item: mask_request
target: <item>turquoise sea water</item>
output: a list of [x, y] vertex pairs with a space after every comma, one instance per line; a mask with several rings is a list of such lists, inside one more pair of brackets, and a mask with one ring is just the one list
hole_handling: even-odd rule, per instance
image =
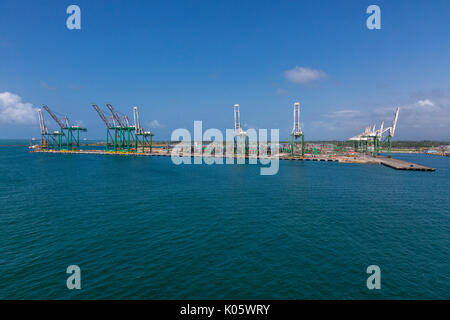
[[[282, 161], [277, 176], [260, 176], [257, 165], [193, 165], [175, 166], [169, 158], [84, 155], [32, 154], [24, 147], [0, 147], [0, 299], [349, 299], [450, 299], [450, 158], [421, 155], [395, 155], [395, 157], [438, 168], [436, 172], [409, 172], [397, 171], [383, 166], [316, 162]], [[82, 289], [70, 291], [66, 287], [66, 267], [72, 264], [80, 265], [82, 275]], [[373, 264], [380, 266], [382, 289], [369, 291], [366, 286], [366, 267]], [[12, 141], [1, 141], [1, 144], [17, 144]]]

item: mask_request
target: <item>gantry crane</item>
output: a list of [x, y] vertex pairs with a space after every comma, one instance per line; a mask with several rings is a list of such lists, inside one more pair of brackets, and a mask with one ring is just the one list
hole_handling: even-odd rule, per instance
[[[399, 111], [399, 107], [397, 107], [394, 116], [393, 122], [391, 127], [385, 128], [383, 130], [383, 122], [380, 129], [377, 135], [377, 141], [380, 143], [386, 142], [387, 146], [388, 157], [391, 157], [392, 142], [392, 138], [394, 137], [395, 132], [398, 119]], [[383, 134], [386, 133], [387, 131], [387, 136], [382, 141], [383, 137]]]
[[43, 149], [51, 149], [55, 148], [59, 145], [57, 140], [56, 137], [59, 137], [62, 133], [59, 131], [55, 131], [49, 132], [45, 122], [44, 117], [42, 110], [43, 109], [38, 109], [38, 114], [40, 127], [41, 135], [41, 143], [40, 147]]
[[150, 153], [152, 150], [152, 137], [155, 135], [150, 131], [145, 131], [142, 127], [140, 121], [139, 113], [138, 108], [136, 105], [133, 109], [134, 127], [135, 131], [134, 136], [135, 134], [135, 148], [136, 152], [141, 148], [143, 154], [145, 151], [146, 144], [149, 148]]
[[[152, 139], [153, 133], [149, 131], [145, 131], [140, 124], [138, 108], [134, 107], [133, 109], [134, 125], [131, 125], [129, 119], [126, 115], [119, 116], [119, 115], [111, 104], [108, 103], [107, 106], [111, 113], [109, 120], [102, 111], [96, 104], [92, 104], [93, 107], [97, 112], [105, 124], [107, 129], [106, 144], [106, 150], [115, 152], [120, 151], [124, 151], [129, 152], [134, 150], [137, 153], [140, 148], [144, 154], [145, 153], [147, 146], [151, 153], [152, 147]], [[112, 149], [110, 149], [110, 141], [112, 141]]]
[[[360, 151], [367, 153], [371, 152], [375, 156], [380, 154], [382, 150], [382, 146], [386, 145], [387, 152], [389, 157], [391, 157], [392, 139], [394, 136], [399, 114], [399, 107], [397, 107], [395, 111], [392, 126], [385, 128], [384, 125], [384, 121], [382, 121], [379, 129], [376, 129], [376, 125], [372, 126], [367, 126], [363, 132], [349, 139], [350, 140], [355, 142], [355, 151]], [[369, 142], [373, 143], [372, 149], [369, 148]]]
[[[63, 120], [60, 120], [55, 114], [47, 105], [43, 105], [43, 107], [60, 127], [61, 131], [54, 131], [52, 135], [60, 137], [58, 140], [59, 150], [79, 150], [80, 143], [79, 142], [80, 136], [80, 132], [86, 132], [87, 129], [75, 125], [71, 125], [68, 117], [66, 116], [63, 117]], [[65, 142], [63, 142], [63, 137], [65, 137]]]
[[[108, 127], [108, 132], [111, 128], [114, 132], [114, 144], [113, 151], [115, 152], [119, 150], [124, 151], [131, 152], [131, 140], [135, 137], [132, 137], [135, 129], [134, 126], [130, 126], [128, 122], [128, 118], [125, 116], [125, 123], [124, 123], [111, 104], [107, 103], [107, 106], [111, 113], [114, 120], [119, 126], [115, 125], [109, 129]], [[108, 145], [108, 140], [107, 143]]]

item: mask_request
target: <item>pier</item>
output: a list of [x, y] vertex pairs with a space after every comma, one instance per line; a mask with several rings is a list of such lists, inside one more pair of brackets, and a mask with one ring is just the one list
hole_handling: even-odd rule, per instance
[[379, 156], [381, 157], [376, 158], [380, 161], [381, 164], [394, 169], [399, 170], [421, 171], [435, 171], [435, 168], [428, 167], [426, 166], [420, 165], [405, 161], [391, 158], [383, 157]]
[[[328, 157], [320, 156], [314, 156], [306, 155], [302, 157], [300, 156], [291, 156], [282, 154], [278, 156], [279, 160], [302, 161], [331, 162], [349, 163], [358, 164], [380, 164], [396, 170], [423, 171], [434, 171], [437, 169], [429, 167], [401, 160], [380, 156], [376, 157], [366, 156], [353, 157], [343, 156]], [[45, 150], [37, 148], [32, 150], [29, 152], [38, 153], [71, 154], [90, 154], [105, 155], [128, 156], [143, 156], [170, 157], [171, 153], [164, 150], [154, 150], [151, 152], [129, 152], [97, 150]], [[229, 157], [234, 158], [238, 158], [238, 156], [225, 156], [220, 154], [208, 155], [197, 153], [185, 154], [179, 152], [178, 156], [203, 157], [208, 157], [225, 158]], [[245, 156], [246, 159], [254, 158], [261, 159], [275, 159], [277, 156], [267, 156]]]

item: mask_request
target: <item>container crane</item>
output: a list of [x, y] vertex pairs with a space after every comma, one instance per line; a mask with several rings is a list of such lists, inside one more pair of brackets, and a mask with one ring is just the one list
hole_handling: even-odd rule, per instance
[[155, 135], [150, 131], [145, 131], [141, 125], [140, 120], [138, 108], [136, 105], [133, 109], [134, 126], [135, 134], [135, 146], [136, 152], [140, 146], [142, 151], [144, 154], [146, 143], [149, 147], [150, 153], [152, 150], [152, 137]]
[[62, 135], [62, 131], [53, 131], [49, 132], [49, 130], [45, 122], [43, 112], [39, 107], [38, 111], [38, 115], [40, 127], [41, 135], [41, 148], [45, 149], [52, 148], [53, 148], [59, 145], [57, 141], [56, 137]]
[[[130, 153], [131, 149], [131, 145], [130, 140], [133, 138], [131, 137], [134, 132], [134, 127], [130, 126], [128, 119], [125, 115], [122, 120], [111, 104], [108, 103], [106, 104], [112, 115], [114, 121], [112, 122], [118, 124], [118, 126], [115, 124], [108, 129], [108, 133], [110, 129], [114, 130], [114, 140], [113, 151], [115, 152], [119, 150], [125, 150]], [[108, 145], [108, 134], [107, 136], [107, 147]]]
[[392, 139], [394, 136], [398, 119], [399, 111], [399, 107], [397, 107], [395, 112], [393, 121], [392, 126], [381, 130], [380, 139], [381, 139], [383, 134], [387, 132], [388, 133], [385, 139], [385, 141], [387, 144], [388, 153], [388, 157], [391, 157]]
[[242, 129], [241, 125], [240, 116], [240, 105], [238, 104], [236, 104], [233, 106], [234, 110], [234, 132], [235, 136], [242, 136], [248, 134]]
[[369, 152], [368, 143], [369, 141], [373, 141], [373, 154], [378, 155], [381, 151], [382, 144], [387, 144], [388, 157], [391, 157], [392, 138], [394, 136], [399, 114], [399, 107], [397, 107], [394, 115], [394, 119], [391, 127], [384, 127], [384, 120], [381, 124], [379, 129], [377, 130], [375, 124], [372, 128], [371, 126], [366, 127], [365, 131], [349, 139], [350, 140], [355, 141], [355, 151], [359, 151], [362, 147], [362, 152]]
[[[62, 131], [54, 131], [53, 135], [59, 135], [59, 149], [64, 151], [64, 149], [68, 151], [74, 149], [79, 150], [79, 137], [80, 131], [85, 132], [88, 130], [79, 126], [71, 125], [68, 117], [64, 116], [61, 121], [55, 114], [47, 105], [43, 105], [43, 107], [50, 115], [58, 125]], [[66, 140], [63, 144], [63, 136], [64, 136]]]

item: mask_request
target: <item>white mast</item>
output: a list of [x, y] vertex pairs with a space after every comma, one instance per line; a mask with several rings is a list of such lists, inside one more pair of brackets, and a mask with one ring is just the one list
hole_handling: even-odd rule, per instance
[[390, 136], [393, 137], [395, 133], [396, 126], [398, 118], [399, 111], [399, 107], [397, 107], [396, 110], [393, 122], [393, 124], [390, 130]]
[[300, 104], [299, 102], [295, 102], [294, 105], [294, 123], [292, 133], [295, 136], [299, 136], [302, 134], [300, 122]]
[[142, 130], [139, 117], [138, 107], [136, 105], [133, 109], [134, 122], [135, 130], [136, 133], [141, 133]]
[[234, 107], [234, 114], [235, 130], [235, 135], [239, 135], [246, 134], [242, 129], [240, 119], [240, 108], [239, 104], [235, 104]]

